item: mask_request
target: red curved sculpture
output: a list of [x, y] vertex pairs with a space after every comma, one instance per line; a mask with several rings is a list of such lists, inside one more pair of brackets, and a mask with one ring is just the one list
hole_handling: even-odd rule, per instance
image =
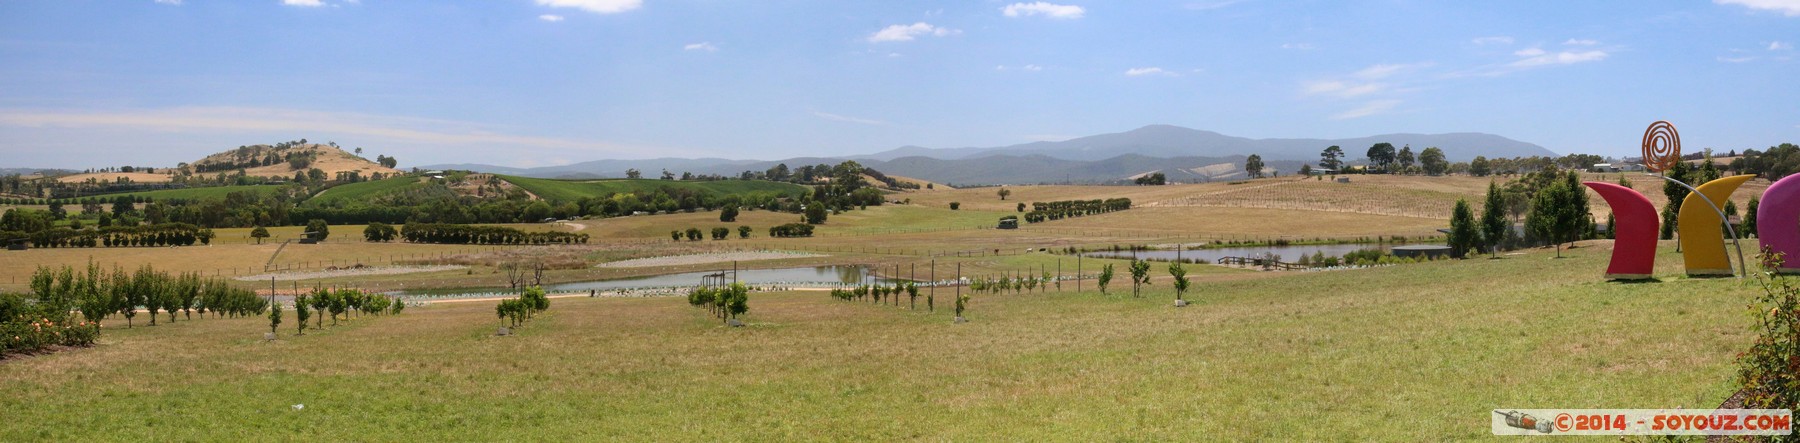
[[1757, 219], [1758, 236], [1762, 246], [1776, 252], [1785, 254], [1785, 261], [1780, 271], [1784, 273], [1800, 273], [1800, 174], [1791, 174], [1768, 187], [1762, 198]]
[[1612, 183], [1600, 182], [1583, 182], [1584, 185], [1594, 190], [1604, 198], [1613, 211], [1615, 226], [1608, 227], [1615, 233], [1614, 250], [1605, 276], [1609, 279], [1647, 279], [1653, 276], [1659, 221], [1657, 211], [1648, 198], [1633, 189]]

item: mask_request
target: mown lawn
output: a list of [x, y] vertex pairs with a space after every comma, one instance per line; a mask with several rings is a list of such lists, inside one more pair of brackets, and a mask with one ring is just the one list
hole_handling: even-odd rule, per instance
[[1157, 282], [1142, 299], [1124, 296], [1130, 285], [1115, 282], [1112, 296], [1070, 292], [1024, 295], [976, 295], [965, 325], [951, 325], [948, 293], [938, 293], [936, 314], [832, 299], [820, 292], [755, 294], [745, 329], [726, 328], [680, 299], [555, 299], [550, 312], [512, 337], [494, 337], [493, 303], [446, 303], [294, 337], [291, 310], [278, 342], [262, 342], [266, 319], [204, 320], [124, 330], [110, 326], [97, 347], [0, 362], [1, 440], [636, 440], [1285, 440], [1459, 440], [1487, 437], [1492, 408], [1620, 408], [1713, 407], [1731, 391], [1732, 357], [1750, 341], [1744, 305], [1755, 290], [1740, 280], [1673, 278], [1677, 265], [1666, 252], [1661, 283], [1621, 284], [1600, 281], [1606, 247], [1577, 248], [1554, 260], [1546, 249], [1510, 257], [1332, 272], [1207, 274], [1188, 308], [1171, 308], [1167, 282]]

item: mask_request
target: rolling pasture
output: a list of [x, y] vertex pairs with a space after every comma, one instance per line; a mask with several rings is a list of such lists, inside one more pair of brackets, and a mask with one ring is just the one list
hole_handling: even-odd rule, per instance
[[[966, 324], [951, 324], [952, 288], [925, 289], [935, 308], [836, 300], [815, 289], [753, 293], [744, 328], [729, 328], [679, 297], [564, 297], [513, 336], [496, 336], [495, 301], [432, 302], [391, 317], [362, 317], [297, 337], [292, 310], [272, 343], [265, 318], [208, 318], [127, 329], [111, 318], [97, 346], [0, 360], [0, 410], [10, 411], [0, 441], [120, 439], [213, 440], [258, 437], [337, 440], [1023, 440], [1460, 440], [1486, 437], [1492, 408], [1712, 408], [1733, 391], [1734, 357], [1752, 340], [1744, 305], [1759, 289], [1744, 280], [1681, 278], [1673, 242], [1663, 242], [1657, 282], [1626, 284], [1601, 281], [1612, 243], [1598, 239], [1555, 255], [1543, 248], [1478, 259], [1310, 272], [1272, 272], [1189, 264], [1191, 307], [1176, 309], [1166, 263], [1154, 263], [1142, 297], [1132, 297], [1124, 260], [1081, 259], [1085, 279], [1027, 293], [973, 293]], [[594, 238], [587, 246], [477, 246], [362, 242], [360, 225], [333, 226], [325, 244], [279, 246], [303, 228], [271, 227], [272, 241], [255, 245], [245, 229], [220, 229], [215, 245], [171, 248], [36, 249], [0, 253], [0, 289], [19, 292], [36, 266], [95, 263], [228, 277], [356, 264], [466, 264], [466, 268], [423, 273], [281, 281], [281, 289], [319, 285], [375, 289], [491, 287], [505, 284], [496, 260], [537, 257], [582, 264], [546, 272], [547, 283], [718, 270], [720, 262], [622, 268], [591, 266], [616, 260], [743, 251], [796, 251], [811, 255], [743, 263], [747, 269], [861, 264], [886, 277], [984, 277], [1075, 273], [1075, 257], [1045, 250], [1220, 241], [1435, 236], [1448, 223], [1432, 216], [1439, 202], [1479, 198], [1487, 179], [1355, 176], [1351, 184], [1283, 179], [1154, 187], [1018, 186], [1005, 202], [990, 188], [906, 192], [890, 196], [913, 201], [833, 214], [812, 238], [768, 238], [767, 227], [799, 220], [796, 214], [751, 210], [726, 224], [716, 210], [510, 226], [534, 230], [578, 230]], [[1137, 209], [998, 229], [992, 225], [1022, 202], [1132, 197]], [[525, 180], [517, 185], [556, 195], [592, 195], [617, 183]], [[734, 228], [728, 240], [671, 241], [667, 233], [688, 228]], [[327, 191], [366, 196], [405, 188], [405, 181], [375, 181]], [[1093, 277], [1107, 263], [1120, 271], [1104, 295]], [[1386, 189], [1400, 198], [1351, 200], [1349, 195]], [[1315, 193], [1346, 200], [1320, 206]], [[268, 282], [232, 282], [243, 288], [267, 288]], [[753, 227], [751, 239], [737, 238], [739, 225]]]
[[1066, 439], [1216, 440], [1283, 439], [1426, 440], [1486, 437], [1489, 412], [1494, 407], [1708, 407], [1730, 393], [1731, 357], [1748, 342], [1741, 301], [1752, 290], [1737, 281], [1670, 278], [1651, 284], [1606, 284], [1597, 277], [1608, 249], [1598, 242], [1555, 260], [1544, 250], [1503, 258], [1297, 274], [1235, 273], [1200, 276], [1189, 308], [1173, 309], [1167, 282], [1155, 282], [1141, 299], [1116, 283], [1109, 296], [1093, 291], [973, 296], [969, 324], [951, 325], [944, 291], [935, 312], [836, 300], [812, 291], [754, 294], [746, 328], [727, 328], [679, 298], [558, 298], [549, 312], [511, 337], [495, 337], [492, 303], [438, 303], [394, 317], [366, 317], [297, 337], [286, 327], [277, 341], [263, 342], [264, 319], [205, 319], [126, 330], [109, 324], [99, 346], [0, 362], [0, 407], [12, 412], [0, 438], [8, 441], [112, 439], [216, 439], [260, 435], [295, 439], [452, 440], [504, 434], [511, 439], [702, 440], [1007, 440], [1051, 435]]

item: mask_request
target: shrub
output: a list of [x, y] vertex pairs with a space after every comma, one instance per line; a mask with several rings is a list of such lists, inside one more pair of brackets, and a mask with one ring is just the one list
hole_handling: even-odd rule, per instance
[[306, 227], [306, 235], [310, 238], [319, 241], [325, 240], [330, 235], [328, 224], [323, 219], [312, 219], [307, 222]]
[[949, 208], [954, 211], [955, 210], [959, 210], [960, 208], [960, 202], [950, 202], [949, 204]]
[[1790, 278], [1776, 273], [1786, 258], [1765, 247], [1762, 256], [1763, 271], [1755, 277], [1764, 290], [1749, 307], [1757, 321], [1754, 329], [1759, 333], [1751, 347], [1738, 356], [1738, 381], [1745, 394], [1742, 407], [1760, 409], [1800, 409], [1800, 286], [1795, 285]]
[[780, 238], [791, 237], [808, 237], [812, 236], [814, 226], [802, 223], [791, 223], [772, 227], [769, 233], [770, 237]]
[[271, 307], [269, 311], [269, 317], [271, 329], [269, 333], [273, 334], [277, 332], [277, 329], [282, 321], [282, 307], [277, 303], [271, 303]]
[[730, 234], [731, 230], [725, 227], [716, 227], [711, 230], [712, 238], [714, 240], [724, 240], [728, 238]]
[[366, 241], [373, 242], [385, 242], [393, 240], [397, 235], [396, 229], [391, 226], [384, 223], [376, 222], [372, 222], [364, 229], [364, 234]]
[[[583, 244], [588, 243], [589, 235], [566, 232], [525, 232], [514, 228], [498, 226], [484, 226], [426, 223], [409, 223], [400, 228], [399, 235], [404, 241], [415, 243], [460, 244]], [[679, 231], [673, 233], [679, 241]]]
[[308, 308], [308, 301], [305, 294], [297, 294], [294, 302], [294, 306], [297, 322], [297, 330], [296, 335], [304, 335], [304, 331], [307, 326], [307, 322], [310, 316], [310, 312]]
[[736, 229], [741, 239], [748, 239], [752, 231], [752, 228], [748, 226], [740, 226]]
[[1186, 278], [1186, 272], [1180, 261], [1170, 262], [1169, 271], [1174, 279], [1174, 285], [1176, 292], [1176, 299], [1181, 301], [1183, 295], [1190, 285], [1190, 281]]
[[1098, 286], [1103, 295], [1107, 293], [1107, 288], [1114, 276], [1114, 265], [1109, 263], [1104, 266], [1097, 280]]

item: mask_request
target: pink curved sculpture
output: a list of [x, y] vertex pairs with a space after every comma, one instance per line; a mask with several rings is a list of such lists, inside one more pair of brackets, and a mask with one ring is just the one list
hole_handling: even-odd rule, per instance
[[1608, 227], [1615, 233], [1614, 250], [1605, 276], [1609, 279], [1647, 279], [1653, 276], [1659, 221], [1656, 207], [1642, 194], [1630, 188], [1607, 182], [1582, 182], [1586, 186], [1593, 189], [1604, 198], [1614, 212], [1614, 226]]
[[1800, 174], [1791, 174], [1768, 187], [1761, 200], [1757, 220], [1758, 235], [1761, 245], [1773, 251], [1785, 254], [1785, 261], [1780, 271], [1784, 273], [1800, 273]]

